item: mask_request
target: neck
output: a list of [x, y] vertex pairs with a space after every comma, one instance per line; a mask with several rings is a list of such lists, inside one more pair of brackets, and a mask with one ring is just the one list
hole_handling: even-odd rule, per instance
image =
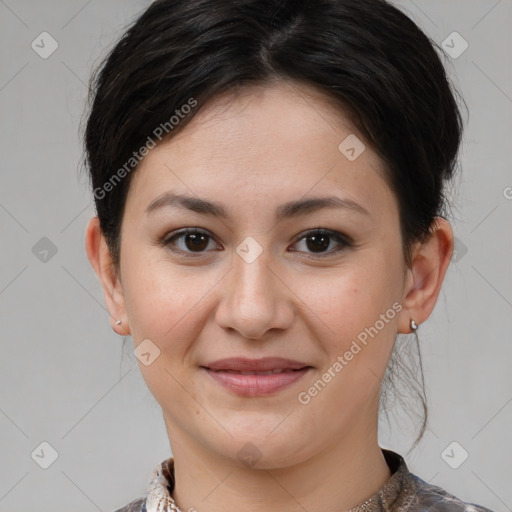
[[295, 512], [299, 510], [333, 512], [351, 509], [377, 492], [392, 475], [377, 441], [377, 427], [370, 432], [354, 429], [349, 433], [345, 433], [312, 457], [291, 466], [270, 467], [265, 469], [250, 467], [203, 449], [185, 434], [177, 437], [178, 431], [172, 431], [174, 464], [175, 470], [175, 487], [171, 495], [183, 512], [192, 509], [208, 512], [221, 512], [242, 510], [249, 512], [265, 510], [269, 512]]

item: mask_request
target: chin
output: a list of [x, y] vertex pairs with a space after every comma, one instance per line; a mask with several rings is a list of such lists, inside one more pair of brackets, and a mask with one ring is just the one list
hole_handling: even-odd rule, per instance
[[208, 442], [214, 451], [223, 457], [227, 457], [230, 461], [238, 462], [241, 467], [245, 466], [260, 469], [271, 469], [282, 468], [299, 463], [308, 458], [308, 454], [304, 452], [304, 447], [312, 448], [312, 444], [302, 437], [299, 431], [291, 431], [285, 427], [282, 416], [276, 421], [274, 417], [272, 421], [262, 422], [260, 417], [259, 425], [255, 425], [254, 419], [250, 415], [246, 420], [237, 422], [237, 429], [229, 428], [232, 437], [225, 433], [218, 445], [212, 446], [213, 439], [208, 436]]

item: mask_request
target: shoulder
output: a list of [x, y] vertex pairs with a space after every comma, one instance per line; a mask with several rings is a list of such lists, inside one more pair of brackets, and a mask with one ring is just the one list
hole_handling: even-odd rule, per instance
[[147, 512], [145, 504], [146, 504], [146, 499], [144, 498], [139, 498], [120, 508], [113, 512]]
[[417, 502], [410, 508], [411, 512], [415, 510], [428, 510], [434, 512], [494, 512], [489, 509], [477, 504], [464, 501], [438, 486], [426, 482], [416, 475], [411, 473], [416, 489], [416, 494]]

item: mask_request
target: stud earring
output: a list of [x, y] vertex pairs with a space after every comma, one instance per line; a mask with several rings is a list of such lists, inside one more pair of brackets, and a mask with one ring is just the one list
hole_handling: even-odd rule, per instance
[[415, 323], [414, 319], [411, 319], [410, 324], [411, 329], [414, 331], [416, 331], [418, 329], [418, 325]]
[[118, 325], [122, 323], [121, 320], [117, 320], [115, 323], [115, 325]]

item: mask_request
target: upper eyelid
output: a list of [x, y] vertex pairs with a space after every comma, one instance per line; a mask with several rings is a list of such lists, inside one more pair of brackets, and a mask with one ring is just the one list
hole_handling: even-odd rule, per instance
[[350, 240], [348, 236], [343, 233], [337, 231], [332, 229], [317, 227], [319, 228], [311, 228], [301, 232], [293, 240], [299, 240], [309, 235], [319, 233], [328, 235], [332, 237], [338, 237], [343, 239], [347, 239], [347, 243]]
[[192, 228], [184, 228], [171, 233], [163, 237], [161, 243], [164, 245], [168, 245], [172, 240], [177, 239], [191, 233], [197, 233], [205, 235], [209, 237], [213, 240], [218, 244], [216, 237], [207, 230], [200, 228], [190, 227]]

